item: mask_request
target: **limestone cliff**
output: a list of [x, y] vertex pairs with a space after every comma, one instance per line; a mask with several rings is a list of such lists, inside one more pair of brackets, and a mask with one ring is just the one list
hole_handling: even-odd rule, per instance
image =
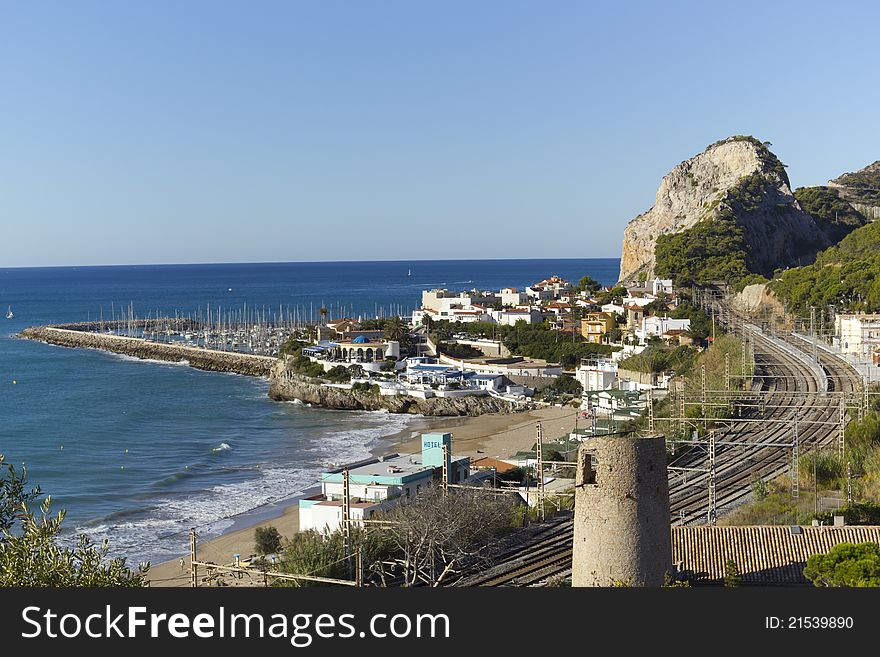
[[[624, 232], [620, 280], [626, 282], [641, 274], [655, 276], [655, 248], [659, 236], [682, 233], [697, 226], [723, 220], [735, 223], [733, 229], [743, 246], [741, 269], [766, 275], [778, 267], [812, 262], [817, 251], [829, 245], [828, 239], [809, 215], [804, 212], [794, 197], [783, 165], [768, 149], [765, 144], [752, 137], [736, 136], [717, 142], [698, 155], [681, 163], [662, 179], [653, 208], [629, 222]], [[698, 235], [695, 240], [698, 244], [702, 238]], [[658, 272], [668, 276], [671, 272]]]

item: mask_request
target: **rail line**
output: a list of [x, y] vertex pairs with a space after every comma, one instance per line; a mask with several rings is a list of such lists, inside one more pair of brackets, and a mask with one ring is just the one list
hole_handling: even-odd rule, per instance
[[[803, 353], [798, 344], [780, 335], [773, 341], [756, 329], [749, 333], [755, 347], [755, 366], [760, 373], [758, 390], [763, 394], [768, 411], [759, 418], [769, 422], [755, 422], [754, 411], [747, 413], [752, 422], [737, 422], [737, 418], [715, 421], [728, 426], [725, 436], [750, 445], [717, 445], [715, 461], [717, 508], [722, 511], [731, 509], [749, 495], [754, 478], [770, 479], [789, 471], [794, 451], [785, 445], [795, 440], [795, 422], [800, 453], [836, 445], [839, 433], [840, 393], [858, 393], [862, 379], [849, 364], [829, 354], [820, 352], [816, 355], [821, 372], [803, 355], [795, 355], [778, 343], [780, 336], [786, 344]], [[573, 533], [573, 517], [554, 523], [548, 532], [517, 548], [499, 556], [495, 566], [484, 572], [459, 581], [461, 586], [535, 586], [545, 584], [550, 577], [570, 574]], [[694, 447], [676, 460], [675, 464], [695, 469], [683, 475], [676, 472], [670, 479], [670, 503], [671, 521], [687, 524], [705, 522], [708, 505], [708, 455], [705, 449]], [[731, 330], [741, 330], [746, 320], [716, 303], [716, 310]]]

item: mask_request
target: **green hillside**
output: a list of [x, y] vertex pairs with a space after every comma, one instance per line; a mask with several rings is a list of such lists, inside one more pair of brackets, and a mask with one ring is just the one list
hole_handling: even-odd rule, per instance
[[778, 274], [769, 286], [778, 296], [788, 303], [789, 310], [803, 314], [807, 313], [811, 305], [823, 307], [833, 303], [840, 310], [876, 312], [880, 311], [880, 222], [874, 222], [854, 230], [836, 245], [820, 253], [812, 265], [787, 270]]
[[798, 188], [793, 194], [804, 211], [811, 215], [822, 230], [828, 236], [832, 243], [837, 243], [853, 230], [868, 223], [866, 218], [852, 206], [849, 202], [842, 198], [836, 189], [824, 186]]

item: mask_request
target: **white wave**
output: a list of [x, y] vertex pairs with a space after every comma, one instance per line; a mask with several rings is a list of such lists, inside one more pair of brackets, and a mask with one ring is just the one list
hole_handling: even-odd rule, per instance
[[187, 359], [176, 361], [146, 358], [140, 358], [133, 356], [106, 351], [99, 349], [93, 349], [107, 354], [112, 357], [123, 361], [144, 363], [186, 367], [190, 366], [190, 361], [186, 360]]
[[222, 442], [218, 447], [212, 449], [212, 452], [219, 452], [232, 449], [231, 448], [231, 446], [227, 443], [226, 442]]
[[185, 554], [188, 548], [188, 531], [190, 527], [198, 527], [200, 541], [220, 534], [234, 524], [232, 518], [297, 495], [317, 482], [326, 462], [345, 463], [369, 457], [372, 449], [381, 439], [403, 430], [414, 419], [410, 416], [363, 411], [348, 413], [338, 428], [307, 440], [299, 451], [309, 462], [308, 466], [279, 467], [254, 465], [253, 476], [241, 482], [211, 486], [202, 491], [184, 496], [164, 496], [142, 510], [145, 517], [105, 519], [98, 524], [87, 523], [74, 528], [75, 535], [84, 533], [97, 541], [109, 539], [113, 554], [129, 556], [129, 563], [148, 560], [157, 563]]

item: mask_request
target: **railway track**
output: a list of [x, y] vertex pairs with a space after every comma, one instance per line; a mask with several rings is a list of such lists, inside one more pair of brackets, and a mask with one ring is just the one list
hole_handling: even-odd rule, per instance
[[[839, 433], [840, 394], [851, 395], [859, 391], [861, 384], [860, 376], [846, 363], [828, 354], [818, 353], [818, 361], [827, 378], [828, 390], [820, 389], [826, 382], [818, 379], [815, 369], [802, 357], [796, 356], [759, 331], [752, 331], [756, 370], [761, 382], [754, 391], [769, 411], [762, 413], [748, 408], [744, 420], [735, 418], [716, 423], [727, 426], [719, 442], [729, 441], [744, 442], [748, 445], [716, 445], [716, 502], [719, 513], [733, 508], [750, 494], [752, 482], [758, 477], [768, 480], [785, 473], [792, 467], [793, 451], [791, 446], [796, 436], [801, 454], [813, 449], [836, 446]], [[460, 581], [459, 586], [540, 586], [552, 577], [570, 574], [573, 531], [573, 517], [556, 523], [550, 531], [526, 545], [500, 556], [495, 566], [484, 572]], [[670, 475], [670, 503], [671, 521], [686, 524], [706, 522], [708, 506], [708, 455], [705, 449], [696, 446], [676, 460], [675, 464], [704, 470]], [[740, 327], [745, 320], [718, 306], [721, 316], [728, 318], [729, 328]], [[801, 346], [783, 338], [795, 350]]]

